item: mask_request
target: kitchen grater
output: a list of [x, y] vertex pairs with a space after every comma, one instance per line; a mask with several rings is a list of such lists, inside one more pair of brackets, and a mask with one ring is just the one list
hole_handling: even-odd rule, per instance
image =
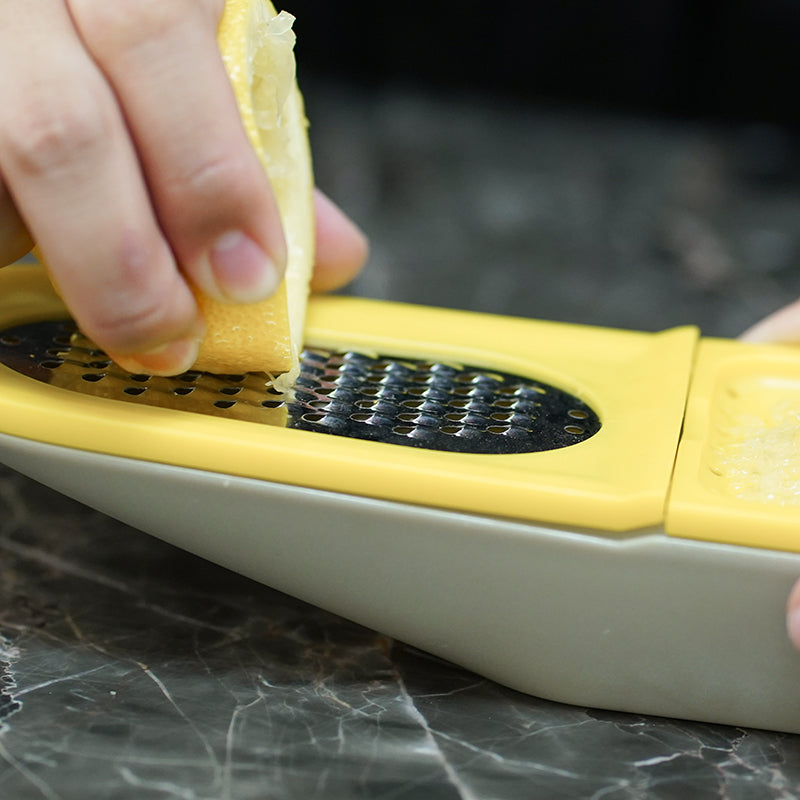
[[17, 266], [0, 271], [0, 455], [11, 467], [123, 521], [227, 567], [445, 658], [516, 689], [554, 700], [639, 713], [800, 732], [800, 658], [785, 636], [784, 601], [800, 570], [800, 510], [791, 491], [776, 497], [744, 470], [800, 412], [800, 359], [792, 349], [704, 339], [691, 326], [653, 334], [484, 315], [341, 297], [311, 299], [301, 377], [290, 396], [276, 394], [256, 375], [213, 376], [192, 372], [170, 379], [124, 373], [75, 329], [39, 267]]

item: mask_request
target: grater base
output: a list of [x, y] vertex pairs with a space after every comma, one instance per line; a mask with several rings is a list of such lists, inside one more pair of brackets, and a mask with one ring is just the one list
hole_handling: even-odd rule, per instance
[[453, 662], [520, 691], [557, 701], [630, 712], [800, 733], [800, 696], [797, 692], [797, 658], [781, 626], [783, 602], [800, 568], [799, 555], [670, 538], [659, 529], [636, 530], [623, 537], [558, 527], [520, 523], [157, 464], [29, 442], [0, 434], [0, 449], [7, 464], [65, 494], [198, 555]]

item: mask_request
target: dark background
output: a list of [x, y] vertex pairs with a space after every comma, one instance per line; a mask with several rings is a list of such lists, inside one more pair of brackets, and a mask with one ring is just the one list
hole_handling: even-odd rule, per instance
[[499, 91], [536, 101], [577, 102], [585, 105], [681, 115], [719, 116], [729, 118], [792, 121], [800, 87], [800, 70], [797, 53], [800, 36], [800, 1], [794, 0], [552, 0], [548, 2], [493, 2], [432, 0], [415, 4], [384, 3], [365, 0], [294, 0], [283, 5], [298, 16], [298, 33], [301, 37], [300, 61], [306, 71], [340, 76], [373, 87], [399, 81], [421, 85]]
[[298, 69], [307, 105], [317, 181], [369, 233], [372, 254], [367, 268], [348, 291], [370, 297], [604, 326], [656, 330], [682, 324], [697, 324], [706, 335], [735, 336], [768, 314], [800, 296], [800, 150], [795, 107], [800, 96], [800, 0], [557, 0], [519, 3], [435, 0], [414, 4], [337, 0], [278, 0], [296, 19]]

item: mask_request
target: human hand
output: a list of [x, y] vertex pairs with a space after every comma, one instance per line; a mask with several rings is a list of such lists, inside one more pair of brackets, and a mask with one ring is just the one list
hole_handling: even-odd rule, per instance
[[787, 632], [792, 643], [796, 649], [800, 650], [800, 579], [794, 585], [787, 601], [786, 612], [786, 622]]
[[751, 327], [739, 337], [743, 341], [757, 343], [777, 343], [800, 344], [800, 300], [797, 300], [771, 314]]
[[[189, 283], [210, 295], [241, 303], [265, 298], [276, 288], [284, 269], [285, 246], [273, 193], [241, 124], [238, 109], [217, 46], [216, 35], [225, 0], [9, 0], [0, 0], [0, 191], [0, 263], [8, 263], [26, 252], [34, 238], [47, 260], [54, 283], [83, 331], [113, 356], [132, 358], [144, 366], [157, 362], [160, 371], [178, 373], [192, 364], [203, 327]], [[312, 288], [323, 291], [346, 283], [364, 264], [367, 246], [362, 233], [326, 198], [317, 191], [317, 266]]]

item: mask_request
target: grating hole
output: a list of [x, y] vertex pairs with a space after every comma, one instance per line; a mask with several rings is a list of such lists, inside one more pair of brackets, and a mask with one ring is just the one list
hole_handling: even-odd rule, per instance
[[568, 433], [574, 435], [583, 435], [586, 431], [582, 426], [574, 425], [568, 425], [563, 428]]
[[570, 409], [567, 413], [569, 417], [575, 419], [579, 419], [583, 420], [588, 418], [589, 416], [588, 412], [578, 409]]
[[272, 400], [265, 400], [267, 401], [262, 401], [261, 406], [265, 408], [272, 409], [278, 408], [284, 405], [284, 401]]
[[55, 369], [59, 367], [64, 363], [62, 359], [52, 359], [39, 362], [39, 366], [40, 366], [46, 369]]
[[148, 389], [145, 387], [138, 386], [140, 387], [127, 387], [123, 390], [127, 395], [137, 396], [142, 394]]
[[137, 382], [141, 382], [143, 383], [149, 380], [151, 376], [146, 374], [132, 374], [127, 377], [132, 380]]
[[403, 426], [395, 426], [392, 428], [392, 432], [398, 435], [407, 436], [413, 433], [415, 429], [413, 426], [401, 425]]
[[442, 432], [449, 435], [457, 435], [463, 432], [463, 427], [459, 425], [446, 425], [441, 428]]
[[86, 373], [81, 376], [84, 381], [91, 382], [97, 382], [103, 379], [105, 375], [101, 373]]
[[488, 432], [494, 434], [498, 435], [502, 435], [508, 433], [510, 429], [510, 425], [495, 425], [487, 427]]
[[23, 340], [19, 337], [14, 335], [5, 335], [0, 338], [0, 343], [7, 346], [17, 346], [21, 344]]
[[195, 391], [195, 387], [191, 386], [180, 386], [176, 387], [172, 390], [173, 394], [180, 396], [185, 396], [190, 394]]
[[230, 400], [219, 400], [214, 402], [214, 406], [221, 409], [227, 409], [233, 407], [236, 403], [236, 401]]
[[234, 387], [223, 387], [219, 390], [221, 394], [230, 395], [234, 395], [239, 394], [242, 390], [242, 386], [236, 386]]
[[500, 383], [504, 380], [502, 376], [494, 373], [484, 372], [465, 372], [458, 375], [455, 380], [460, 383], [467, 383], [474, 384], [480, 382], [493, 382]]
[[326, 414], [316, 413], [310, 413], [302, 415], [301, 420], [305, 422], [314, 423], [320, 422], [325, 419]]

